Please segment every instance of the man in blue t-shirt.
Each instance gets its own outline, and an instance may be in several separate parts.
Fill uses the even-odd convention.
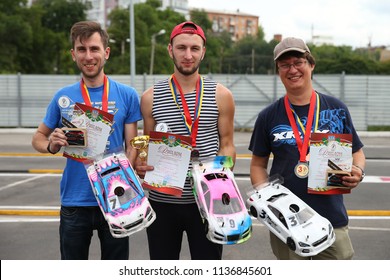
[[[67,126],[66,121],[70,121],[76,102],[100,109],[114,116],[110,134],[105,148],[107,152],[124,149],[129,159],[133,163],[137,154],[130,145],[130,140],[137,135],[137,123],[141,118],[138,94],[135,89],[110,79],[104,73],[104,65],[110,54],[110,49],[108,45],[109,38],[107,32],[101,28],[100,24],[92,21],[84,21],[73,24],[70,36],[72,45],[71,54],[82,74],[81,81],[63,88],[56,93],[48,106],[46,114],[33,137],[32,142],[33,147],[39,152],[56,154],[63,147],[69,146],[67,138],[61,128]],[[129,259],[129,238],[114,238],[110,233],[109,228],[94,196],[86,171],[82,162],[67,157],[66,164],[60,184],[61,207],[60,220],[60,243],[61,259],[88,259],[90,243],[93,234],[93,230],[97,230],[100,241],[102,259]]]
[[[273,154],[273,161],[269,176],[280,175],[284,178],[284,185],[320,214],[328,219],[332,224],[335,230],[336,240],[334,244],[326,250],[315,256],[311,259],[352,259],[354,252],[348,233],[348,218],[342,194],[329,195],[315,194],[309,194],[307,190],[308,179],[307,174],[299,171],[299,166],[306,167],[309,157],[309,141],[311,132],[317,132],[341,134],[352,134],[353,142],[352,150],[353,156],[353,164],[351,176],[342,176],[342,184],[353,189],[360,183],[364,176],[365,157],[362,149],[363,145],[358,136],[353,125],[351,117],[346,105],[336,98],[316,92],[312,85],[312,74],[315,67],[315,60],[304,41],[297,38],[285,38],[274,48],[274,55],[275,65],[281,80],[285,87],[286,95],[261,111],[256,121],[249,148],[252,152],[252,159],[250,169],[251,180],[253,185],[258,185],[265,182],[268,178],[267,167],[271,152]],[[277,259],[303,259],[289,249],[288,246],[271,233],[271,247]],[[307,167],[301,169],[308,171]]]

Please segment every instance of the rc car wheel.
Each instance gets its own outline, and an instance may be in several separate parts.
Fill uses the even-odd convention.
[[[209,229],[209,225],[207,220],[205,218],[204,223],[204,228],[206,235],[208,233]]]
[[[255,207],[251,206],[250,208],[250,212],[252,216],[258,218],[258,213]]]
[[[290,236],[289,238],[288,236],[287,241],[286,243],[289,248],[293,251],[297,250],[296,249],[296,245],[294,241]]]

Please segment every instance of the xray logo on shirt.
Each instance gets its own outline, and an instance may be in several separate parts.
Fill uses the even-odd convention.
[[[292,145],[296,145],[296,143],[294,133],[292,129],[289,125],[277,125],[271,132],[273,139],[274,145],[278,146],[281,145],[285,144]],[[329,133],[329,130],[318,130],[315,132],[320,133]],[[303,136],[301,132],[300,133],[301,138],[303,138]]]

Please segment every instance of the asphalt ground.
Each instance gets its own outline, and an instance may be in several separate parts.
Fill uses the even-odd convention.
[[[0,173],[14,173],[51,174],[61,174],[65,163],[65,159],[60,152],[55,155],[39,153],[32,148],[31,141],[35,129],[31,128],[12,128],[4,129],[0,129],[0,159],[4,158],[0,163]],[[364,149],[367,160],[390,160],[390,131],[388,132],[360,132],[358,133],[365,146]],[[249,165],[251,154],[248,148],[251,136],[251,132],[245,131],[236,131],[234,135],[234,140],[237,151],[237,160],[235,168],[235,175],[238,177],[249,176]],[[43,210],[33,209],[30,213],[40,215],[47,213],[51,214],[56,213],[50,210]],[[6,209],[0,209],[0,214],[6,213]],[[385,176],[390,175],[390,171],[385,174],[379,174]],[[19,211],[23,214],[28,212],[23,211]],[[18,212],[18,211],[10,209],[12,211]]]
[[[32,148],[31,141],[35,129],[29,128],[4,128],[0,130],[0,158],[8,158],[7,164],[4,159],[0,165],[0,173],[20,173],[43,174],[61,174],[65,163],[65,159],[60,152],[55,155],[39,153]],[[365,146],[364,149],[367,159],[378,160],[390,160],[390,132],[358,132],[361,139]],[[234,140],[237,151],[237,160],[235,168],[235,173],[236,177],[242,177],[249,176],[249,162],[251,154],[248,148],[251,136],[251,132],[245,131],[236,131],[234,135]],[[41,215],[57,215],[59,210],[45,209],[0,209],[0,214]],[[381,215],[390,215],[390,212],[382,212]],[[385,176],[390,175],[390,171],[386,174],[380,174]],[[364,214],[363,209],[359,214]],[[239,160],[245,159],[244,162]]]
[[[0,128],[0,152],[6,152],[8,148],[17,149],[15,152],[20,149],[21,152],[25,151],[36,152],[31,146],[31,139],[33,135],[36,130],[35,128]],[[390,131],[374,131],[370,132],[366,131],[359,131],[358,134],[361,139],[366,146],[381,145],[390,146]],[[241,131],[237,130],[234,134],[234,138],[235,144],[248,144],[251,136],[251,131]]]
[[[0,156],[31,156],[54,157],[50,154],[41,154],[35,151],[31,145],[31,140],[35,129],[29,128],[0,128]],[[363,131],[358,133],[365,146],[364,149],[367,158],[374,159],[386,159],[390,158],[390,131],[378,132],[367,132]],[[247,131],[236,131],[234,134],[234,139],[237,150],[237,158],[250,157],[250,152],[248,148],[251,136],[251,132]],[[3,169],[0,165],[0,172],[13,170],[14,172],[25,171],[24,169],[20,170],[7,168]],[[45,172],[46,170],[41,170],[32,168],[35,172]],[[61,153],[55,156],[61,157]],[[50,168],[47,170],[54,170]],[[249,170],[246,171],[248,174]]]
[[[58,239],[58,223],[59,201],[58,186],[65,160],[60,154],[55,156],[37,153],[31,146],[31,137],[36,129],[0,129],[0,234],[1,238],[0,245],[0,259],[46,259],[50,260],[59,258]],[[386,132],[371,133],[360,132],[368,161],[366,166],[367,182],[363,182],[353,195],[344,196],[350,217],[350,232],[355,248],[355,259],[365,260],[369,259],[386,260],[390,259],[390,244],[388,235],[390,231],[390,209],[388,201],[390,190],[390,133]],[[224,247],[224,259],[273,259],[268,240],[268,230],[259,222],[255,220],[253,233],[251,239],[243,244]],[[237,150],[237,160],[235,168],[237,182],[244,191],[250,187],[249,174],[250,151],[247,149],[251,133],[236,131],[235,136],[235,143]],[[147,244],[144,231],[131,236],[131,259],[148,259],[147,248],[143,244]],[[94,235],[91,246],[90,259],[99,259],[99,247],[97,239]],[[182,259],[189,259],[188,248],[184,240]]]

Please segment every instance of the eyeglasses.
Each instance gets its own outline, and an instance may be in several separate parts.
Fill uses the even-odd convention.
[[[298,69],[302,69],[307,62],[307,60],[300,60],[290,64],[282,64],[278,66],[278,70],[279,69],[284,72],[285,72],[289,71],[292,66],[294,66],[294,68],[298,70]]]

